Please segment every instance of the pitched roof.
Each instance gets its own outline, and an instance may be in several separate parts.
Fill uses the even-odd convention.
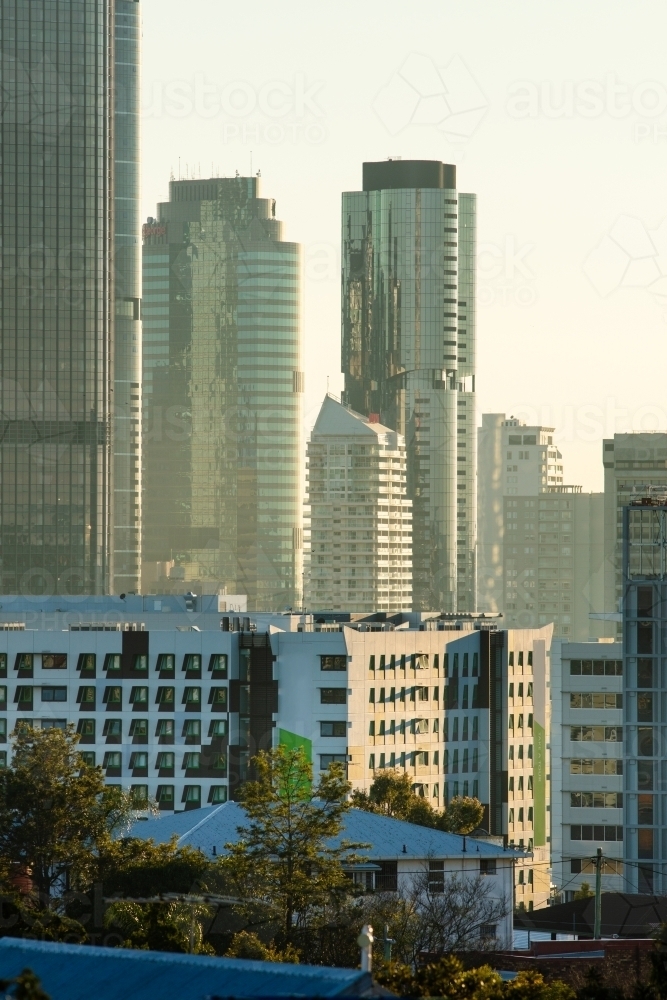
[[[604,937],[616,936],[634,938],[648,936],[662,923],[667,921],[667,897],[638,894],[604,892],[601,896],[601,932]],[[514,927],[520,929],[570,933],[594,936],[595,906],[594,896],[515,915]]]
[[[323,402],[312,432],[314,436],[322,435],[341,436],[359,435],[374,436],[394,433],[391,429],[377,422],[371,423],[368,418],[346,407],[328,393]]]
[[[524,852],[513,852],[493,843],[468,837],[464,840],[462,836],[420,826],[392,818],[353,808],[344,815],[342,834],[331,843],[346,839],[354,842],[369,843],[371,847],[362,851],[369,859],[408,859],[485,857],[511,857]],[[237,828],[247,823],[246,814],[238,803],[228,802],[220,806],[164,815],[158,819],[136,822],[131,831],[131,836],[162,843],[177,835],[179,846],[188,845],[211,857],[223,854],[225,843],[237,841],[238,837]]]
[[[176,997],[180,1000],[202,1000],[206,997],[272,997],[307,996],[332,997],[351,995],[360,996],[372,987],[371,976],[359,970],[209,957],[161,952],[63,944],[4,937],[0,941],[0,978],[14,977],[28,966],[39,978],[45,991],[56,1000],[88,1000],[92,995],[98,1000],[152,1000],[159,997]]]

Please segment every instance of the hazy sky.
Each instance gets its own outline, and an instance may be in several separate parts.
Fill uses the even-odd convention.
[[[557,426],[567,482],[602,489],[601,439],[615,431],[667,428],[667,63],[664,44],[667,16],[664,0],[605,0],[413,1],[341,0],[334,4],[281,0],[234,3],[217,0],[142,0],[144,27],[143,204],[147,217],[166,196],[170,170],[182,176],[245,173],[261,169],[264,195],[277,198],[277,214],[286,224],[287,238],[304,244],[306,418],[311,427],[326,388],[341,390],[339,256],[340,192],[361,187],[361,161],[389,157],[440,159],[457,164],[459,188],[478,195],[478,413],[502,411]]]

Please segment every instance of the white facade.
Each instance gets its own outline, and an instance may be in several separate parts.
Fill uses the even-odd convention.
[[[406,498],[406,454],[403,436],[376,422],[352,411],[327,394],[308,445],[311,552],[306,589],[306,607],[339,610],[352,607],[355,611],[409,611],[412,607],[412,502]]]
[[[600,845],[606,858],[602,876],[602,890],[610,892],[628,891],[623,869],[623,773],[622,646],[609,640],[571,644],[554,640],[551,657],[552,697],[551,738],[552,748],[552,847],[553,881],[565,901],[571,900],[583,881],[594,887],[595,871],[590,859]]]

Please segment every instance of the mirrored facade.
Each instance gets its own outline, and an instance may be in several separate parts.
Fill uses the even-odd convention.
[[[275,200],[260,197],[258,176],[171,181],[169,202],[160,204],[157,217],[144,226],[143,276],[144,404],[144,591],[193,589],[197,592],[247,594],[249,610],[280,610],[301,604],[303,475],[302,432],[301,251],[299,245],[283,241],[282,223],[275,218]]]
[[[436,161],[389,161],[364,164],[363,191],[344,193],[342,219],[343,274],[342,279],[342,369],[345,375],[345,402],[364,415],[378,414],[380,421],[406,437],[408,465],[408,495],[413,505],[413,588],[415,609],[472,610],[475,606],[475,283],[476,195],[456,192],[456,168]]]
[[[0,365],[2,373],[0,455],[0,530],[1,584],[4,593],[103,593],[109,588],[111,575],[112,389],[113,383],[113,175],[112,122],[114,110],[113,73],[113,6],[109,0],[4,0],[0,7],[0,87],[3,97],[0,125],[0,237],[3,259],[0,305]],[[119,10],[139,5],[119,2]]]

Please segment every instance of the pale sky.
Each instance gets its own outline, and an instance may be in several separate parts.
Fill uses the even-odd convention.
[[[667,190],[667,62],[664,48],[667,20],[665,0],[561,0],[557,3],[531,0],[411,0],[339,0],[335,5],[292,0],[233,3],[217,0],[143,0],[143,216],[154,215],[157,200],[165,200],[171,170],[184,176],[243,173],[261,169],[264,196],[277,198],[277,216],[286,223],[286,238],[304,244],[306,420],[311,427],[326,389],[340,392],[340,193],[361,188],[361,162],[393,155],[457,163],[459,189],[478,195],[478,412],[503,412],[557,427],[567,482],[602,489],[601,439],[615,431],[667,428]]]

